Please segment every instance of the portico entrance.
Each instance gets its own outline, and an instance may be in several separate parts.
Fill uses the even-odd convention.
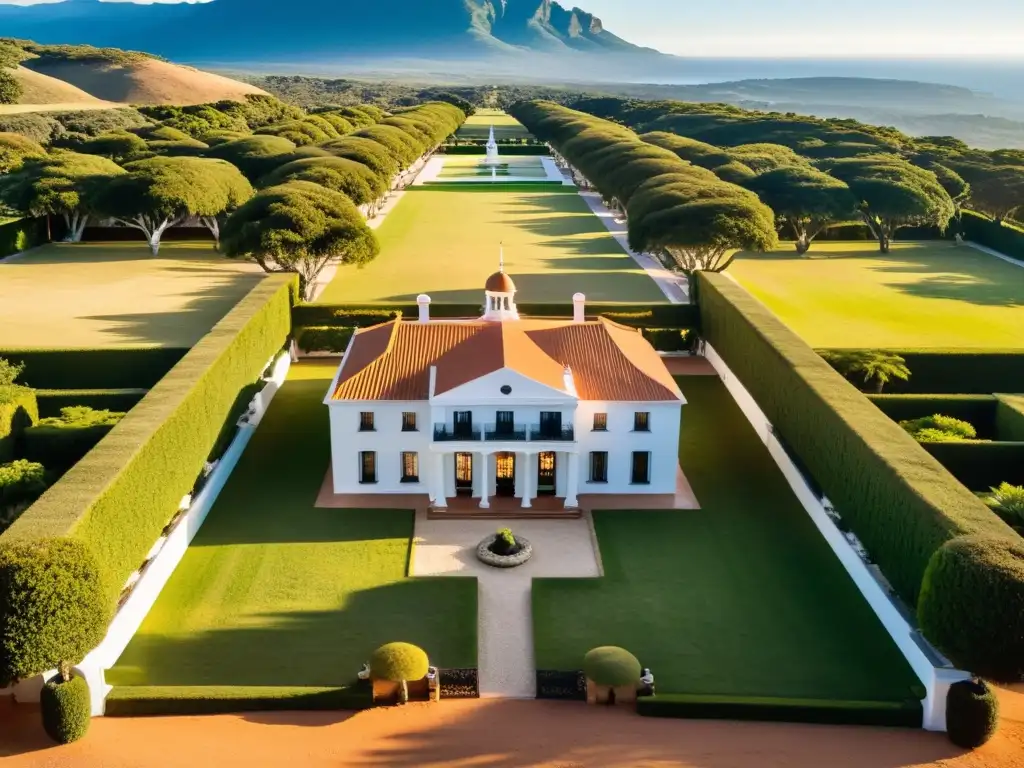
[[[496,476],[495,495],[504,498],[515,497],[516,454],[509,452],[505,452],[495,454],[496,464]]]

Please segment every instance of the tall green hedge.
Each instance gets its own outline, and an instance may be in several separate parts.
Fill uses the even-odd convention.
[[[977,431],[978,436],[983,439],[995,439],[999,437],[996,422],[997,398],[992,395],[884,395],[868,395],[869,400],[896,422],[921,418],[939,414],[949,416],[969,422]]]
[[[11,461],[15,458],[24,430],[40,419],[35,393],[30,388],[15,386],[11,390],[0,393],[0,465]]]
[[[151,388],[173,367],[179,362],[188,350],[181,348],[155,347],[96,349],[85,348],[73,349],[0,349],[0,356],[14,363],[22,363],[26,366],[22,378],[26,384],[36,389],[56,390],[63,389],[102,389]]]
[[[406,318],[418,318],[418,308],[415,303],[393,304],[366,304],[336,305],[304,303],[293,307],[293,322],[296,327],[316,327],[337,326],[366,327],[390,320],[400,313]],[[695,304],[667,304],[643,305],[587,303],[586,311],[587,316],[603,316],[621,324],[639,328],[676,329],[698,329],[700,321],[700,310]],[[527,317],[571,318],[574,314],[571,297],[567,297],[564,303],[529,303],[517,305],[521,314]],[[453,318],[478,317],[483,314],[483,303],[465,303],[461,304],[435,303],[430,306],[431,318]]]
[[[34,504],[1,538],[0,543],[70,537],[86,544],[97,559],[107,600],[114,605],[127,578],[141,563],[175,510],[182,496],[192,488],[240,391],[258,377],[271,357],[284,346],[290,331],[290,304],[297,289],[294,276],[274,275],[265,278],[241,301],[168,373],[104,440]]]
[[[0,225],[0,259],[38,246],[48,242],[46,218],[36,218],[34,219],[22,219],[13,221]]]
[[[922,443],[923,447],[966,487],[975,492],[983,492],[1007,482],[1013,485],[1024,485],[1024,442],[1010,442],[967,440],[963,441]]]
[[[1018,260],[1024,261],[1024,230],[1007,223],[1000,225],[982,215],[972,211],[964,211],[961,221],[961,229],[966,239],[993,249],[1005,255]]]
[[[984,533],[999,537],[1016,537],[1015,533],[954,478],[914,440],[749,294],[724,276],[699,273],[703,335],[743,383],[778,432],[863,543],[898,593],[911,605],[916,604],[924,572],[932,555],[947,541],[966,534]]]
[[[997,433],[1001,439],[1012,441],[1024,441],[1024,395],[997,395],[998,402],[996,410],[996,425]]]
[[[1000,392],[1014,392],[1024,386],[1024,349],[987,350],[939,349],[892,349],[887,351],[903,357],[912,374],[908,381],[893,381],[886,385],[886,391],[891,394],[976,394],[989,395]]]

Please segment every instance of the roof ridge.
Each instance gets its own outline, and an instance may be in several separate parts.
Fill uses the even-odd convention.
[[[615,336],[615,332],[628,332],[634,335],[638,335],[644,342],[650,346],[640,329],[633,328],[619,324],[606,318],[599,317],[617,350],[630,366],[655,384],[674,396],[682,395],[676,383],[674,390],[653,376],[635,362],[622,348]],[[651,351],[657,356],[657,352],[651,345]]]

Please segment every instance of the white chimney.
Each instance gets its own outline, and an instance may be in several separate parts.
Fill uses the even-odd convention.
[[[573,322],[578,324],[585,322],[585,304],[586,298],[583,293],[577,293],[573,295]]]
[[[419,323],[426,323],[430,321],[430,309],[431,299],[427,294],[422,294],[417,297],[417,302],[419,314]]]

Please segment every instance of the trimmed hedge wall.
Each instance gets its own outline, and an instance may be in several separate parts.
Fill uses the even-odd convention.
[[[296,329],[294,334],[297,346],[305,352],[330,352],[340,354],[344,353],[351,339],[357,328],[344,326],[314,326]]]
[[[1024,395],[997,395],[996,422],[997,433],[1003,440],[1018,441],[1024,441]]]
[[[274,354],[283,348],[290,331],[291,300],[297,291],[296,276],[272,275],[264,279],[209,332],[90,453],[22,515],[0,539],[0,543],[68,537],[84,542],[95,554],[103,580],[107,600],[114,606],[128,576],[139,566],[184,496],[193,486],[241,390],[256,380]]]
[[[966,534],[983,533],[1005,538],[1018,536],[967,489],[959,483],[910,436],[877,408],[754,298],[724,276],[699,273],[703,333],[755,399],[772,424],[833,503],[902,598],[910,605],[916,605],[924,572],[932,555],[947,541]]]
[[[22,219],[13,221],[0,225],[0,260],[4,258],[49,242],[45,217],[34,219]]]
[[[220,714],[253,711],[309,711],[360,710],[372,707],[372,688],[356,686],[338,688],[214,686],[115,686],[107,697],[105,715],[110,716],[187,715]]]
[[[189,350],[181,348],[152,347],[108,349],[0,349],[0,356],[14,363],[23,363],[26,367],[22,376],[25,384],[36,389],[52,390],[69,389],[106,389],[151,388],[182,359]]]
[[[675,718],[744,720],[833,724],[868,725],[920,728],[923,721],[923,711],[919,701],[894,702],[852,701],[750,697],[736,697],[684,694],[659,694],[653,697],[637,698],[637,711],[641,716]]]
[[[11,462],[16,457],[21,439],[25,430],[39,420],[39,413],[36,396],[33,390],[26,387],[15,386],[13,395],[8,402],[0,402],[0,464]]]
[[[982,215],[972,211],[964,211],[961,222],[961,228],[966,239],[993,249],[1005,255],[1018,260],[1024,261],[1024,230],[1005,223],[1000,225]]]
[[[1024,349],[1000,350],[925,349],[886,349],[904,358],[911,373],[910,381],[893,381],[886,385],[886,392],[890,394],[977,394],[988,395],[1001,392],[1012,392],[1024,386]]]
[[[923,447],[947,469],[958,480],[969,489],[976,492],[986,491],[1007,481],[1013,485],[1024,485],[1024,442],[992,442],[967,440],[963,441],[922,443]]]
[[[884,395],[868,395],[868,399],[893,420],[897,422],[940,414],[967,421],[976,428],[979,438],[986,439],[999,439],[996,416],[997,400],[995,396],[989,395]]]
[[[144,388],[129,388],[127,389],[92,389],[36,390],[35,394],[37,399],[40,417],[59,416],[62,408],[73,406],[86,406],[99,410],[109,410],[115,412],[127,412],[139,402],[149,390]]]
[[[366,304],[336,305],[304,303],[293,307],[293,323],[295,327],[316,327],[339,326],[366,327],[388,321],[400,313],[406,318],[418,318],[418,306],[414,303],[379,305]],[[624,325],[640,328],[665,329],[699,329],[701,317],[699,307],[690,304],[624,305],[592,303],[586,307],[588,317],[602,316]],[[573,314],[571,296],[563,303],[530,303],[517,305],[521,314],[530,317],[572,318]],[[430,306],[431,318],[461,318],[482,316],[484,308],[482,304],[475,303],[455,304],[435,303]]]

